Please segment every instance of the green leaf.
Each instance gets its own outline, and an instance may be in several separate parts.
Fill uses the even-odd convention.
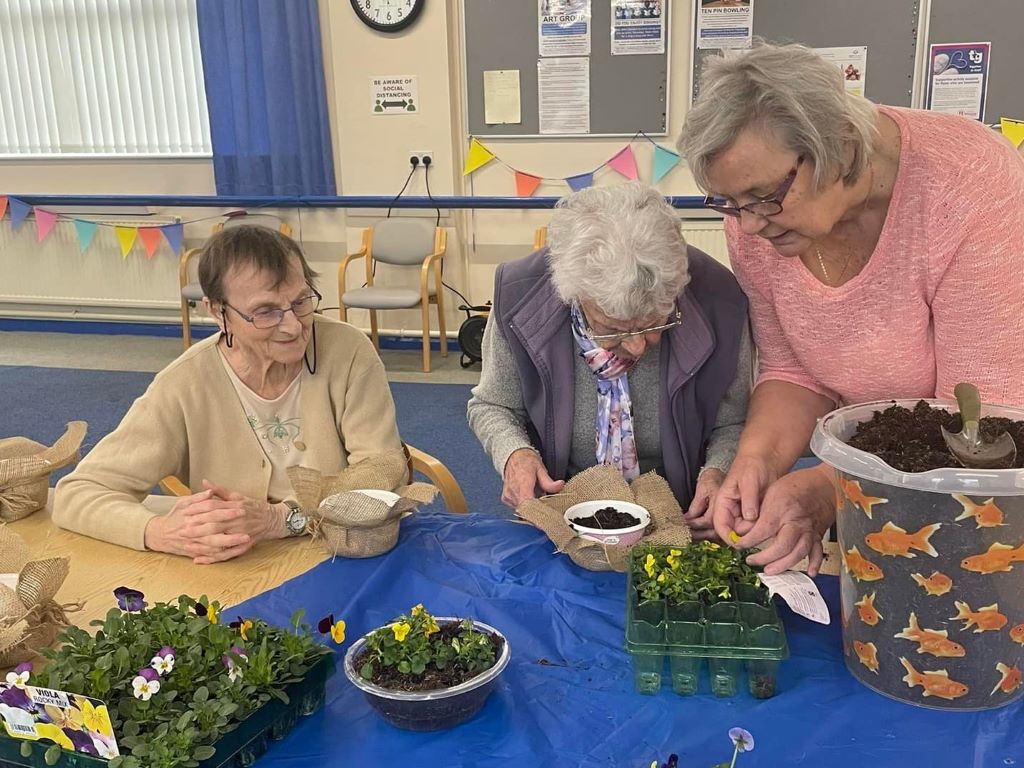
[[[32,743],[28,741],[23,741],[20,746],[19,750],[22,757],[30,757],[32,753]]]
[[[127,737],[136,737],[140,731],[140,723],[134,720],[127,720],[122,727],[122,734]]]
[[[44,753],[44,761],[46,764],[51,766],[56,764],[60,758],[61,754],[61,746],[54,744],[48,747]]]
[[[301,621],[305,614],[305,608],[298,608],[292,615],[290,619],[290,624],[294,627],[298,627]]]
[[[199,761],[206,760],[214,756],[217,750],[213,747],[208,745],[202,745],[195,748],[192,753],[192,759]]]
[[[233,702],[227,702],[220,705],[218,712],[222,716],[226,717],[231,715],[235,713],[238,709],[238,704]]]
[[[210,693],[208,688],[206,686],[202,686],[197,688],[193,695],[193,701],[197,703],[202,703],[206,702],[209,698]]]
[[[361,666],[360,673],[361,677],[368,680],[372,679],[373,673],[373,667],[372,663],[368,661]]]

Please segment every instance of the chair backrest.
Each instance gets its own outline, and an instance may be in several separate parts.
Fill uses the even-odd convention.
[[[279,217],[272,214],[241,212],[232,215],[215,225],[213,229],[215,233],[222,230],[244,225],[251,226],[259,226],[279,231],[289,237],[293,234],[291,227]]]
[[[383,263],[406,266],[420,266],[426,257],[433,252],[435,241],[435,228],[422,219],[404,218],[388,218],[380,221],[372,227],[371,255],[373,259]]]

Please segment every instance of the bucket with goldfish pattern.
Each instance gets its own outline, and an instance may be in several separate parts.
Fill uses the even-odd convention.
[[[1024,696],[1021,672],[1024,667],[1024,470],[939,469],[920,473],[900,472],[874,455],[847,445],[858,424],[894,404],[913,409],[916,399],[874,402],[837,409],[819,421],[810,444],[813,452],[835,470],[837,491],[837,528],[842,561],[840,573],[842,636],[847,667],[860,682],[884,695],[919,706],[951,710],[980,710],[1004,706]],[[1024,421],[1024,409],[986,406],[982,414]],[[929,405],[956,411],[956,403],[934,400]]]

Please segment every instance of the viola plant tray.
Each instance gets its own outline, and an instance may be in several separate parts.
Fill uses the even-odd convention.
[[[637,586],[638,562],[629,568],[627,584],[626,649],[632,656],[635,688],[643,694],[655,694],[661,689],[666,658],[669,664],[672,689],[679,695],[690,695],[698,692],[706,661],[712,692],[717,696],[736,696],[742,670],[746,669],[749,690],[756,699],[774,696],[779,662],[790,655],[784,629],[776,608],[762,587],[730,580],[725,587],[706,599],[685,601],[675,604],[662,599],[643,600]],[[666,546],[663,551],[649,548],[633,553],[633,559],[643,558],[652,552],[663,557],[671,551]]]
[[[256,710],[233,730],[227,732],[212,745],[216,751],[213,756],[199,762],[197,768],[242,768],[252,765],[266,750],[269,742],[283,739],[297,723],[299,717],[311,714],[324,705],[326,681],[335,673],[335,654],[326,652],[316,660],[302,679],[284,688],[289,700],[287,704],[274,697]],[[0,768],[45,768],[52,765],[61,768],[103,768],[109,764],[107,760],[81,753],[62,750],[55,762],[46,762],[45,754],[50,742],[32,742],[11,738],[0,728]],[[23,745],[29,745],[32,749],[27,756],[23,754]]]

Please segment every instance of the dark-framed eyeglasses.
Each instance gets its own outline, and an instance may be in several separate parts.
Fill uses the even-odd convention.
[[[243,319],[251,324],[256,328],[263,330],[277,327],[283,320],[286,313],[290,311],[294,313],[296,317],[301,318],[313,314],[318,308],[322,297],[316,289],[310,287],[310,293],[298,299],[285,309],[277,308],[268,308],[258,310],[249,316],[226,302],[223,302],[224,306],[230,308]]]
[[[769,196],[741,206],[730,205],[727,198],[709,195],[705,197],[704,206],[723,214],[734,217],[739,217],[743,211],[759,216],[765,217],[779,215],[783,210],[783,201],[794,181],[804,159],[801,155],[794,166],[777,189]]]
[[[656,333],[660,333],[682,324],[682,315],[676,303],[673,312],[666,323],[646,328],[625,332],[619,332],[608,334],[598,334],[594,332],[584,312],[585,332],[590,340],[600,344],[617,345],[629,338]]]

